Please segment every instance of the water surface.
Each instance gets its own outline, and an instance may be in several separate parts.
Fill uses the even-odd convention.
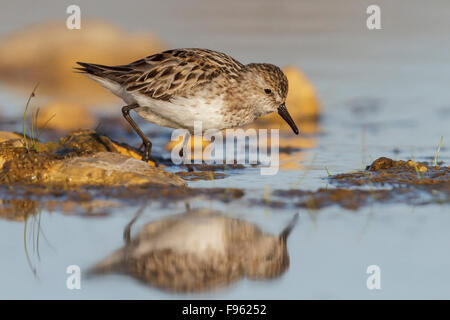
[[[66,289],[66,266],[73,264],[86,268],[123,244],[122,230],[139,207],[128,206],[112,209],[103,217],[88,217],[44,210],[40,213],[40,224],[45,236],[39,239],[39,258],[33,249],[32,220],[28,221],[27,248],[36,277],[27,262],[24,246],[24,223],[0,220],[0,298],[53,298],[76,299],[102,298],[151,299],[194,298],[231,299],[376,298],[450,298],[448,291],[450,259],[447,254],[450,243],[450,208],[448,204],[415,206],[400,203],[375,205],[351,211],[335,206],[318,211],[300,209],[273,209],[249,205],[251,199],[262,199],[265,190],[298,188],[312,190],[329,185],[326,169],[332,174],[361,169],[380,156],[406,160],[429,161],[434,157],[441,135],[445,140],[438,159],[449,165],[450,113],[450,44],[448,40],[450,4],[446,1],[434,1],[425,5],[418,1],[378,1],[382,9],[382,30],[370,31],[365,27],[367,1],[251,1],[245,2],[175,1],[166,3],[131,1],[124,3],[78,1],[84,15],[109,20],[131,30],[152,30],[175,47],[205,47],[227,52],[243,62],[263,61],[300,67],[317,87],[324,109],[321,125],[322,133],[316,136],[317,147],[295,155],[304,169],[281,171],[274,177],[259,175],[259,169],[244,169],[221,180],[188,182],[190,187],[236,187],[244,189],[245,197],[228,204],[204,199],[192,199],[191,207],[215,208],[231,216],[254,222],[265,230],[276,233],[299,211],[300,220],[288,242],[291,264],[288,270],[281,278],[264,282],[244,280],[229,287],[200,294],[172,294],[148,287],[127,276],[110,276],[83,281],[81,290]],[[31,4],[27,0],[2,4],[0,35],[46,19],[64,19],[68,1],[42,1]],[[166,208],[156,201],[147,206],[137,225],[184,211],[184,202],[167,204]],[[1,113],[6,116],[22,111],[25,98],[0,86]],[[381,290],[368,290],[366,268],[374,264],[381,267]]]

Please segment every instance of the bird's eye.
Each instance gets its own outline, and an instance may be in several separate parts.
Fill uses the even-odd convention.
[[[267,94],[271,94],[272,93],[271,89],[264,89],[265,93]]]

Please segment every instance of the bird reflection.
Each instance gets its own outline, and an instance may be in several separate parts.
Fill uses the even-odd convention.
[[[197,209],[146,224],[134,238],[129,238],[129,231],[135,219],[130,222],[124,233],[127,242],[125,246],[117,250],[89,270],[89,274],[126,273],[152,286],[171,291],[180,292],[190,292],[201,291],[226,286],[244,277],[256,280],[263,280],[277,277],[283,274],[289,266],[289,257],[287,249],[287,239],[296,222],[298,215],[294,217],[280,235],[273,235],[263,232],[253,224],[242,220],[230,218],[218,212],[205,209]]]

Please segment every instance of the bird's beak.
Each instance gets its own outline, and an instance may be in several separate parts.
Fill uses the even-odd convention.
[[[297,136],[299,132],[299,131],[295,123],[289,113],[285,105],[285,102],[278,107],[278,113],[289,125],[292,129]]]
[[[286,242],[288,237],[296,224],[297,223],[299,214],[297,213],[281,233],[279,237],[285,242]]]

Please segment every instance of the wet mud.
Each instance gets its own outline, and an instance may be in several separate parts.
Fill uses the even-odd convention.
[[[194,172],[180,171],[177,175],[164,170],[164,164],[157,168],[151,163],[141,162],[139,151],[125,144],[116,142],[92,130],[76,131],[53,142],[40,142],[16,133],[3,133],[4,140],[0,140],[0,217],[13,220],[26,220],[27,215],[33,215],[44,209],[51,211],[57,210],[67,214],[100,215],[107,215],[110,208],[127,206],[142,203],[157,202],[162,205],[182,200],[198,198],[228,202],[242,197],[245,193],[239,189],[215,188],[188,188],[183,180],[198,179],[224,178],[224,174],[216,171],[240,166],[226,166],[194,165]]]
[[[424,205],[433,203],[442,204],[450,202],[450,168],[440,164],[432,165],[427,162],[416,162],[411,160],[405,161],[401,160],[397,161],[381,156],[365,169],[367,170],[334,175],[328,177],[330,183],[337,187],[322,188],[315,191],[299,190],[275,190],[272,194],[276,199],[266,199],[255,201],[254,203],[275,208],[286,207],[297,207],[315,210],[333,205],[337,205],[350,210],[356,210],[363,206],[384,203],[392,203],[399,202],[414,205]],[[286,202],[287,197],[290,201]]]
[[[180,201],[190,201],[198,199],[206,201],[212,200],[227,203],[240,199],[244,196],[244,191],[236,188],[198,188],[176,187],[163,187],[152,185],[145,185],[130,187],[88,187],[69,189],[64,189],[52,187],[44,187],[37,185],[29,185],[17,184],[12,187],[0,186],[0,218],[10,220],[23,221],[30,215],[34,215],[45,209],[50,212],[61,212],[68,215],[81,215],[85,217],[91,217],[108,216],[112,209],[140,205],[148,205],[156,203],[163,208]]]
[[[240,189],[216,188],[188,188],[185,181],[210,180],[222,179],[232,174],[239,174],[246,166],[234,164],[213,165],[205,164],[182,165],[176,166],[166,159],[161,159],[160,167],[156,168],[153,163],[145,163],[140,160],[140,151],[126,144],[119,143],[93,130],[78,130],[54,141],[43,143],[16,133],[3,133],[4,139],[0,141],[0,193],[2,201],[0,205],[0,216],[7,219],[22,220],[29,214],[34,214],[44,208],[51,211],[57,210],[70,214],[82,214],[86,216],[98,216],[107,215],[111,208],[150,202],[157,202],[161,204],[200,198],[225,202],[236,201],[244,196],[244,191]],[[351,210],[356,210],[363,206],[384,203],[400,202],[415,205],[450,202],[450,168],[438,163],[434,165],[427,162],[403,161],[380,157],[364,170],[327,176],[331,187],[314,190],[274,190],[268,199],[250,199],[250,205],[259,205],[282,209],[287,208],[300,208],[315,210],[335,205]],[[171,168],[172,173],[164,169]]]
[[[223,179],[233,173],[233,170],[245,169],[245,166],[240,164],[208,164],[202,163],[204,164],[181,165],[178,167],[185,169],[185,171],[179,171],[175,174],[188,181],[208,180],[212,180]],[[174,164],[167,164],[170,165]]]
[[[435,189],[445,188],[449,186],[450,182],[450,167],[442,166],[442,163],[436,165],[432,165],[427,162],[416,162],[411,160],[405,161],[400,160],[396,161],[385,157],[381,157],[374,161],[371,165],[367,166],[365,171],[354,172],[335,175],[330,177],[330,182],[344,186],[358,186],[374,184],[383,186],[388,185],[396,187],[407,186],[431,186]]]

